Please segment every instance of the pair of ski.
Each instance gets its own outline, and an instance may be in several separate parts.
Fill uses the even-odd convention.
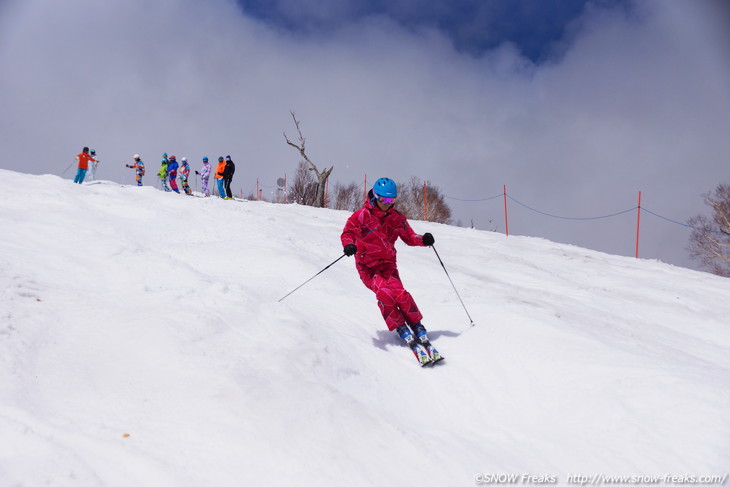
[[[411,349],[416,359],[421,367],[432,366],[443,361],[445,359],[432,344],[421,344],[413,343],[411,345]]]
[[[428,338],[425,327],[419,322],[412,324],[403,324],[394,330],[398,335],[407,345],[410,348],[421,367],[435,364],[442,361],[444,358],[432,344]]]

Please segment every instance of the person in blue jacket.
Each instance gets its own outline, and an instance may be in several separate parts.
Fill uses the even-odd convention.
[[[175,192],[179,194],[180,192],[178,188],[176,180],[177,176],[178,167],[178,163],[175,155],[169,157],[169,163],[167,169],[168,169],[169,181],[171,189]]]

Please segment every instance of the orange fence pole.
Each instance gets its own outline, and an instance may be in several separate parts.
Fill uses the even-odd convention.
[[[639,243],[640,227],[641,205],[641,191],[639,191],[638,196],[637,218],[636,241],[636,250],[635,255],[638,260],[639,257]]]

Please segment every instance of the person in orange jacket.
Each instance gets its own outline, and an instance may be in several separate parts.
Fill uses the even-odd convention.
[[[214,178],[216,179],[217,183],[218,191],[221,198],[225,199],[227,195],[224,184],[224,174],[226,166],[226,162],[222,156],[218,158],[218,163],[215,174]]]
[[[74,179],[74,183],[78,183],[79,184],[83,183],[85,177],[89,167],[89,162],[97,162],[89,153],[89,147],[84,147],[81,153],[76,156],[76,160],[78,161],[78,166],[77,173]]]

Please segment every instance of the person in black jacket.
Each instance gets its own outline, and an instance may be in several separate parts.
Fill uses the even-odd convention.
[[[232,160],[230,155],[227,155],[225,161],[226,163],[223,175],[224,185],[225,190],[226,194],[226,199],[232,199],[231,183],[235,172],[235,165]]]

